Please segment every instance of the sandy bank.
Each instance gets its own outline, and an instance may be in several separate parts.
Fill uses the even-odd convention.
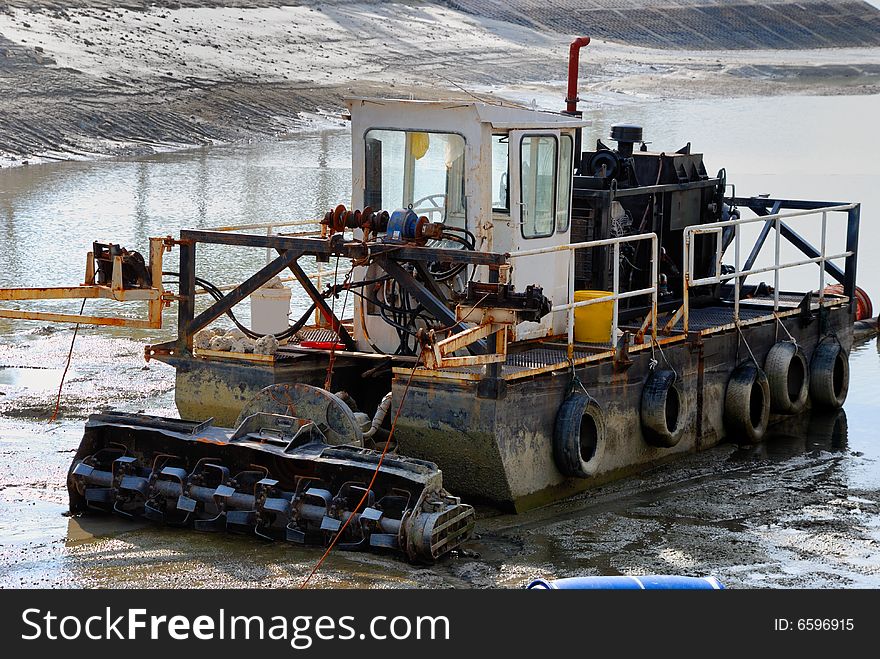
[[[284,7],[270,0],[161,3],[146,9],[144,1],[132,0],[117,8],[102,0],[63,2],[0,2],[0,154],[0,165],[28,160],[127,154],[194,145],[262,138],[310,125],[319,109],[334,111],[349,93],[428,97],[461,95],[466,90],[502,87],[516,97],[537,88],[561,98],[569,35],[465,14],[435,3],[307,2]],[[638,94],[666,97],[796,94],[876,93],[880,88],[880,49],[839,49],[768,51],[664,51],[595,40],[582,62],[583,96],[592,92]]]

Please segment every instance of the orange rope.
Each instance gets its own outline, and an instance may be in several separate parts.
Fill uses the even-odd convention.
[[[56,421],[59,411],[63,385],[70,366],[75,342],[80,325],[78,322],[75,327],[69,350],[64,370],[61,377],[53,413],[49,421],[49,423]],[[84,297],[79,315],[83,314],[86,301]]]
[[[317,563],[301,585],[299,589],[305,589],[313,576],[319,569],[334,547],[353,518],[364,504],[375,482],[389,448],[407,393],[416,370],[422,357],[423,351],[419,355],[409,375],[398,407],[382,452],[369,484],[357,505],[353,509]]]

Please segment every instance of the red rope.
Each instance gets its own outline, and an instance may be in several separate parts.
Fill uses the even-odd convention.
[[[75,342],[80,325],[78,322],[75,327],[68,354],[64,370],[60,381],[54,409],[53,413],[49,421],[49,423],[56,421],[60,408],[61,395],[65,379],[70,366]],[[79,315],[83,314],[86,301],[84,297]]]
[[[369,484],[365,490],[359,502],[350,513],[342,526],[336,534],[320,559],[300,586],[300,589],[305,589],[311,579],[317,572],[334,547],[357,512],[361,509],[373,487],[390,445],[411,381],[422,357],[421,351],[409,375],[398,407],[382,452]]]

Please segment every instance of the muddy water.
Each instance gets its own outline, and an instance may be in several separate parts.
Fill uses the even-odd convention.
[[[458,556],[431,568],[412,568],[389,558],[338,553],[331,556],[315,583],[342,586],[520,586],[534,576],[665,572],[717,575],[730,586],[880,586],[880,454],[873,429],[880,417],[880,357],[874,340],[852,352],[852,386],[844,415],[807,417],[776,431],[773,438],[754,450],[725,446],[529,514],[513,517],[481,510],[480,535],[470,548],[480,556]],[[61,423],[47,424],[71,335],[69,328],[0,321],[0,586],[295,586],[318,557],[318,551],[224,536],[208,536],[104,519],[72,520],[65,517],[64,475],[87,413],[110,406],[174,415],[172,371],[161,365],[143,363],[142,343],[168,334],[81,329],[63,400]],[[277,142],[163,155],[134,160],[60,164],[0,171],[0,285],[57,284],[79,281],[92,239],[109,239],[143,249],[149,236],[174,233],[180,228],[311,218],[349,196],[348,134],[330,130]],[[869,251],[880,236],[871,218],[880,208],[880,139],[875,132],[852,128],[880,111],[880,97],[776,98],[674,102],[608,96],[589,114],[596,123],[592,138],[605,136],[611,122],[639,122],[656,149],[675,150],[688,141],[706,154],[710,173],[724,165],[739,194],[768,192],[781,196],[863,201],[861,284],[879,296],[880,276]],[[201,274],[218,284],[233,283],[266,259],[259,249],[249,253],[209,255],[200,261]],[[791,285],[815,286],[814,273],[792,273]],[[55,303],[45,307],[78,311],[78,303]]]

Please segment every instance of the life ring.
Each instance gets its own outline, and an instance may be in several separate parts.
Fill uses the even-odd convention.
[[[835,339],[827,339],[820,342],[813,353],[810,365],[810,383],[809,390],[811,401],[818,407],[836,409],[842,407],[847,396],[849,383],[849,371],[848,354]]]
[[[654,369],[649,375],[643,388],[641,399],[640,416],[643,433],[647,442],[655,446],[670,448],[676,445],[680,441],[684,425],[683,418],[681,392],[675,384],[676,376],[672,370]]]
[[[803,410],[807,402],[809,391],[809,370],[807,360],[801,349],[793,341],[780,341],[771,348],[765,360],[764,369],[769,383],[771,411],[783,414],[797,414]]]
[[[770,389],[768,379],[765,373],[752,363],[746,363],[735,369],[728,382],[725,398],[724,421],[729,434],[734,440],[753,444],[761,441],[768,428],[770,408]]]
[[[557,412],[553,438],[553,450],[555,463],[560,472],[569,477],[587,478],[596,474],[605,446],[605,423],[603,411],[593,398],[582,392],[573,392],[565,400]]]

